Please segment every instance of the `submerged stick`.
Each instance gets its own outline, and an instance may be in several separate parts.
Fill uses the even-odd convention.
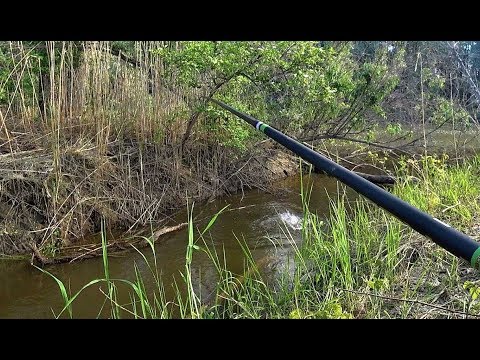
[[[82,246],[81,248],[71,249],[74,251],[69,254],[60,255],[53,257],[47,257],[39,252],[35,244],[31,244],[31,248],[33,253],[31,262],[41,266],[65,263],[70,263],[81,260],[103,256],[102,248],[101,244],[93,244]],[[107,244],[108,252],[109,256],[123,251],[135,248],[142,248],[148,246],[149,242],[145,238],[141,237],[134,240],[115,241]],[[165,227],[153,233],[151,240],[152,242],[156,242],[161,236],[181,229],[187,226],[187,223],[183,223],[173,226]]]

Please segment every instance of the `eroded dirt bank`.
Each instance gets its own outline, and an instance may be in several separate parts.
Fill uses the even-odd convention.
[[[111,142],[102,155],[93,144],[83,143],[63,147],[56,159],[49,147],[42,147],[0,154],[0,254],[9,255],[31,253],[31,247],[35,246],[47,255],[64,245],[69,245],[86,235],[100,230],[101,218],[105,219],[107,227],[126,230],[167,219],[172,212],[186,205],[186,199],[197,201],[230,194],[245,188],[259,188],[266,189],[271,181],[296,173],[298,169],[298,161],[292,156],[266,142],[262,143],[251,152],[241,155],[229,149],[218,146],[193,147],[180,154],[179,149],[151,144],[140,144],[133,141]]]

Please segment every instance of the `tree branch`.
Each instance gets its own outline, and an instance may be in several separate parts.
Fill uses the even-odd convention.
[[[371,146],[385,149],[393,151],[398,151],[406,154],[410,156],[413,156],[413,154],[398,147],[392,147],[384,145],[363,140],[345,137],[343,137],[335,135],[322,135],[318,136],[314,136],[306,139],[300,139],[301,142],[316,141],[324,139],[334,139],[338,140],[354,142],[363,144]]]

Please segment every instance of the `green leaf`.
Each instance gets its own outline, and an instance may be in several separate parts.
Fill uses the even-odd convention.
[[[224,212],[224,210],[228,208],[231,205],[229,204],[228,204],[215,214],[211,219],[205,228],[201,233],[201,235],[202,235],[211,228],[220,214]]]
[[[45,274],[46,274],[53,278],[59,287],[64,302],[69,305],[64,307],[68,308],[68,311],[71,318],[73,316],[71,306],[69,306],[70,302],[69,301],[69,297],[65,287],[62,281],[49,272],[35,265],[32,265],[36,268]]]
[[[468,290],[471,297],[472,301],[474,301],[478,299],[480,295],[480,286],[479,286],[475,283],[470,281],[466,281],[463,285],[464,290]]]
[[[303,311],[302,310],[297,308],[290,312],[289,317],[291,319],[303,319],[304,317]]]

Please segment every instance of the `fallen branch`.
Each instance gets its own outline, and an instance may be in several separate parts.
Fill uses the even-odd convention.
[[[179,230],[187,226],[189,224],[185,223],[181,223],[181,224],[175,226],[167,227],[161,229],[154,232],[152,241],[157,241],[158,238],[163,235],[171,232]]]
[[[318,136],[314,136],[297,140],[304,143],[312,142],[320,140],[327,140],[331,139],[344,141],[364,144],[370,146],[376,147],[388,150],[395,152],[396,151],[403,153],[407,155],[412,156],[413,154],[409,152],[398,147],[393,147],[373,142],[357,139],[342,136],[334,135],[322,135]]]
[[[388,184],[393,185],[395,184],[397,180],[395,177],[388,175],[375,175],[358,172],[354,171],[354,173],[373,183],[378,184]]]
[[[67,247],[61,250],[62,254],[49,258],[42,254],[38,249],[35,244],[30,244],[32,251],[32,259],[31,263],[43,266],[65,263],[70,263],[81,260],[103,256],[102,246],[97,243],[88,245]],[[145,236],[135,236],[128,240],[115,241],[107,244],[108,254],[110,255],[135,248],[142,248],[148,246],[151,242],[155,243],[161,236],[181,229],[187,226],[187,223],[183,223],[173,226],[165,227],[154,232],[149,241]]]

